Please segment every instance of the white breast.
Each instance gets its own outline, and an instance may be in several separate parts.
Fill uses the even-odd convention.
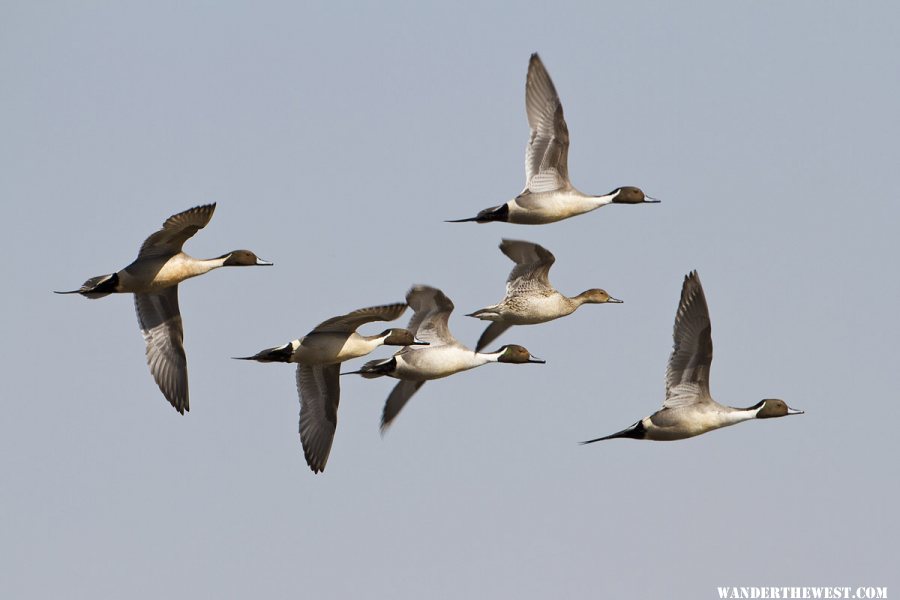
[[[448,346],[428,347],[409,351],[397,355],[397,368],[393,376],[401,379],[422,380],[438,379],[482,365],[489,361],[471,350],[459,346],[447,345]]]
[[[306,364],[325,364],[341,362],[366,355],[380,345],[380,338],[369,340],[354,332],[350,334],[336,333],[318,333],[306,336],[301,341],[299,346],[292,357],[295,362]]]

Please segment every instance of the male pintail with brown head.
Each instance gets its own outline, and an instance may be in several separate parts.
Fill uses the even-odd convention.
[[[195,207],[169,217],[160,230],[149,236],[143,243],[135,260],[125,268],[115,273],[90,278],[77,290],[56,293],[66,294],[77,293],[94,300],[115,293],[132,293],[140,326],[146,343],[147,362],[154,379],[165,397],[180,414],[189,410],[188,378],[181,317],[178,302],[178,284],[186,279],[198,276],[220,267],[231,266],[272,266],[248,250],[235,250],[213,259],[197,259],[181,251],[185,242],[210,221],[216,206],[215,203]]]
[[[639,188],[630,186],[619,187],[606,194],[598,196],[587,195],[574,188],[570,182],[567,163],[569,136],[561,102],[549,75],[536,53],[531,55],[526,82],[526,111],[531,133],[526,150],[526,185],[522,192],[507,203],[482,210],[474,217],[448,221],[487,223],[495,221],[532,225],[551,223],[585,213],[609,204],[629,204],[658,203],[658,200],[645,195]]]

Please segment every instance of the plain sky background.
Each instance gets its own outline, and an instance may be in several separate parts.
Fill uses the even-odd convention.
[[[0,596],[5,598],[488,597],[716,598],[715,586],[886,586],[900,593],[898,575],[898,263],[900,212],[900,10],[896,3],[549,3],[529,10],[511,3],[419,3],[23,2],[0,2],[0,196],[4,206],[0,452]],[[545,366],[491,365],[424,386],[382,440],[377,423],[392,381],[344,377],[337,437],[325,474],[311,474],[300,450],[293,366],[229,360],[298,337],[328,317],[366,306],[399,301],[413,282],[440,286],[456,304],[450,329],[471,346],[485,325],[463,314],[500,300],[511,264],[496,248],[502,236],[536,241],[557,255],[551,281],[566,294],[602,286],[625,304],[584,307],[569,318],[504,334],[548,361]],[[180,286],[193,409],[182,418],[166,402],[149,375],[130,296],[92,300],[50,293],[127,265],[144,239],[171,214],[213,200],[219,204],[211,224],[186,244],[186,251],[202,258],[245,247],[276,263],[272,268],[224,269]],[[696,267],[704,284],[713,323],[712,395],[727,405],[748,406],[765,397],[782,397],[806,415],[742,425],[673,444],[620,440],[583,447],[576,442],[617,431],[660,407],[674,315],[684,274]],[[539,51],[562,99],[571,135],[570,171],[574,185],[594,195],[632,184],[663,200],[659,205],[613,206],[549,226],[446,224],[511,198],[522,189],[525,141],[524,85],[528,56]]]

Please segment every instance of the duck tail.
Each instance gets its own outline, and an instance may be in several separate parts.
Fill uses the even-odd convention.
[[[59,294],[70,294],[77,293],[91,299],[98,299],[116,292],[119,284],[119,278],[117,273],[93,277],[83,283],[81,287],[77,290],[58,292],[60,291],[53,292]]]
[[[509,209],[508,203],[482,210],[474,217],[455,220],[448,220],[444,222],[456,223],[467,222],[487,223],[495,221],[508,221]]]
[[[388,359],[379,359],[366,362],[358,371],[346,372],[340,374],[345,375],[358,374],[365,378],[371,379],[376,378],[390,374],[396,367],[397,362],[395,357]]]
[[[252,356],[244,357],[232,357],[239,360],[254,360],[260,362],[282,362],[286,363],[290,361],[294,351],[293,343],[288,343],[283,346],[276,347],[263,350]]]
[[[579,442],[583,445],[606,440],[618,438],[645,439],[646,435],[646,429],[643,425],[643,421],[639,421],[631,426],[623,430],[610,435],[585,441]]]

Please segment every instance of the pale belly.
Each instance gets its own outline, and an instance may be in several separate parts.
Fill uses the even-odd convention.
[[[218,266],[211,261],[198,261],[183,254],[179,254],[168,258],[153,260],[144,260],[133,263],[118,273],[122,291],[137,293],[153,293],[178,284],[186,279],[205,273]]]
[[[577,193],[566,192],[562,193],[548,193],[530,194],[516,199],[510,203],[508,222],[520,224],[542,224],[551,223],[584,213],[599,207],[597,203]]]
[[[413,350],[397,356],[397,367],[392,376],[397,378],[420,381],[438,379],[466,370],[476,367],[487,362],[478,359],[473,351],[455,347],[437,347]]]
[[[355,333],[351,334],[333,334],[327,333],[321,334],[317,333],[305,336],[292,357],[294,362],[306,364],[326,364],[342,362],[368,354],[375,348],[374,344],[366,342],[362,337]]]
[[[544,323],[567,315],[573,312],[571,306],[565,303],[561,295],[555,294],[547,296],[540,295],[517,297],[504,304],[501,316],[503,322],[515,325],[523,325]]]
[[[692,437],[720,428],[732,425],[747,420],[748,416],[740,413],[714,410],[698,411],[687,409],[663,410],[644,419],[643,424],[647,431],[647,439],[663,441],[677,440]]]

